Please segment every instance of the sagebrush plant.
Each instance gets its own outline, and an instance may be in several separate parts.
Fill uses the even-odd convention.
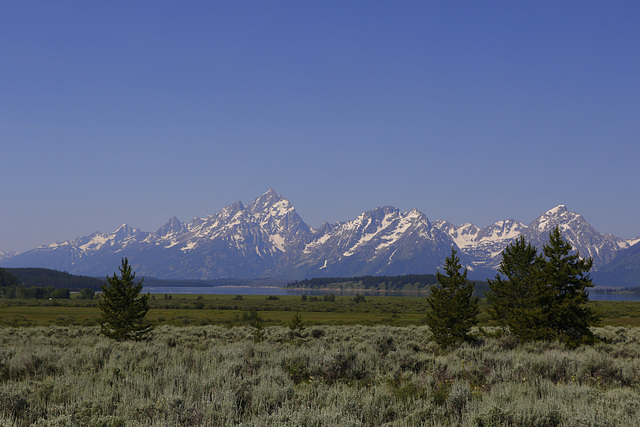
[[[513,347],[510,337],[486,338],[442,351],[426,326],[308,326],[294,342],[287,326],[264,327],[264,340],[255,343],[253,327],[192,326],[176,327],[158,326],[149,340],[141,342],[111,340],[102,335],[99,327],[7,327],[0,329],[0,425],[30,426],[121,425],[163,426],[292,425],[360,425],[561,426],[639,425],[640,409],[640,329],[616,327],[595,328],[594,333],[603,339],[599,344],[568,349],[563,342],[526,343]]]

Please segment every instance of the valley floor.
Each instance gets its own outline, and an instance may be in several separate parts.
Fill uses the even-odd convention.
[[[303,302],[301,296],[221,295],[155,294],[150,299],[150,310],[145,318],[154,325],[165,324],[177,326],[200,326],[209,325],[240,326],[249,324],[249,314],[255,312],[263,321],[266,326],[286,326],[296,312],[301,313],[305,325],[377,325],[404,326],[425,324],[427,306],[425,297],[397,297],[369,296],[357,302],[353,296],[336,296],[334,300],[326,301],[324,296],[310,296]],[[97,299],[88,300],[82,299],[75,293],[71,299],[48,300],[0,298],[0,326],[41,326],[58,325],[94,326],[99,324],[100,312]],[[591,301],[587,304],[601,316],[603,326],[640,326],[640,301]],[[490,326],[494,324],[488,315],[486,299],[480,299],[479,326]]]

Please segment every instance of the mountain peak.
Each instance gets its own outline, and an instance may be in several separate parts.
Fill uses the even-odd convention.
[[[228,207],[230,210],[235,212],[237,211],[244,210],[244,206],[241,201],[237,201],[228,206]]]
[[[157,233],[162,236],[166,236],[167,234],[174,233],[178,233],[184,231],[186,226],[175,216],[172,216],[167,222],[167,223],[160,228]]]
[[[218,215],[222,218],[224,218],[228,219],[233,217],[240,212],[244,211],[245,209],[244,205],[239,201],[237,201],[227,206],[220,211]]]
[[[292,204],[286,199],[278,194],[271,188],[265,193],[259,197],[250,205],[249,210],[252,214],[265,213],[269,213],[277,216],[286,214],[294,210]]]
[[[571,213],[567,210],[566,206],[561,204],[547,211],[532,222],[529,226],[542,231],[547,232],[553,229],[556,225],[560,225],[569,221],[572,217],[577,215]]]
[[[138,230],[125,223],[121,225],[118,229],[113,232],[112,234],[117,235],[115,236],[127,237],[137,232]]]
[[[263,204],[273,203],[282,199],[284,198],[278,194],[273,188],[269,188],[269,190],[257,198],[254,202],[254,204],[258,203]]]
[[[561,204],[547,211],[544,215],[548,216],[559,215],[563,214],[569,211],[568,210],[566,206],[567,205]]]

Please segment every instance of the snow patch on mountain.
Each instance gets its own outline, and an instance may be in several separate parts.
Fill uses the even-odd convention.
[[[632,239],[628,239],[625,241],[628,245],[628,247],[634,246],[635,244],[640,243],[640,237],[639,237]]]
[[[285,241],[284,237],[278,234],[274,234],[276,235],[270,235],[269,238],[270,240],[273,244],[279,251],[284,252],[285,250]]]
[[[91,250],[98,250],[105,244],[110,241],[113,242],[114,235],[108,236],[100,233],[96,233],[88,242],[78,247],[84,252]]]
[[[181,247],[181,251],[186,252],[190,251],[196,247],[197,246],[197,242],[195,241],[190,241],[192,242],[188,242],[182,249]]]
[[[400,240],[400,239],[415,222],[420,217],[412,211],[397,219],[391,220],[388,216],[384,218],[387,220],[384,226],[381,230],[387,230],[392,223],[397,222],[397,225],[386,235],[381,237],[382,242],[374,249],[378,252],[392,246]]]

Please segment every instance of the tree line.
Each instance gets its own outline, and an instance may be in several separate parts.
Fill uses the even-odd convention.
[[[47,299],[51,298],[56,299],[62,299],[69,298],[71,292],[66,288],[57,288],[53,286],[40,287],[30,286],[26,286],[18,280],[18,278],[13,274],[5,269],[0,269],[0,297],[6,298],[33,299]]]
[[[30,287],[34,286],[39,287],[51,286],[55,288],[67,288],[72,291],[77,291],[87,288],[99,291],[104,280],[98,278],[86,276],[73,275],[67,272],[59,271],[54,269],[40,268],[6,268],[5,272],[12,275],[19,282],[18,284],[26,287]]]
[[[562,238],[560,230],[557,226],[549,235],[549,243],[543,246],[542,254],[522,237],[504,249],[502,260],[495,279],[488,281],[489,289],[486,293],[491,317],[497,321],[505,333],[509,333],[522,341],[545,340],[560,340],[571,346],[594,342],[595,338],[590,328],[597,323],[598,318],[593,309],[585,306],[588,299],[587,288],[594,287],[588,274],[594,261],[580,258],[579,253],[572,253],[572,246]],[[467,270],[462,271],[456,252],[452,247],[452,255],[445,260],[444,273],[437,272],[438,284],[431,288],[431,294],[427,299],[428,304],[427,321],[436,341],[444,348],[459,342],[474,340],[470,329],[477,324],[478,309],[478,298],[473,296],[473,283],[467,280]]]
[[[345,288],[352,288],[355,286],[362,289],[370,289],[401,290],[407,286],[416,285],[420,287],[427,287],[438,282],[435,274],[408,274],[397,276],[373,276],[341,277],[322,277],[290,282],[286,284],[286,287],[295,288],[322,288],[339,285]]]
[[[87,279],[100,282],[99,279],[79,276],[74,276],[64,272],[40,268],[30,268],[4,269],[0,268],[0,297],[11,299],[66,299],[70,298],[71,289],[77,289],[78,286],[87,284]],[[80,290],[80,297],[84,299],[92,299],[95,294],[95,290],[88,288],[84,288]],[[39,286],[46,283],[49,286]],[[69,285],[69,287],[62,287],[62,285]]]

